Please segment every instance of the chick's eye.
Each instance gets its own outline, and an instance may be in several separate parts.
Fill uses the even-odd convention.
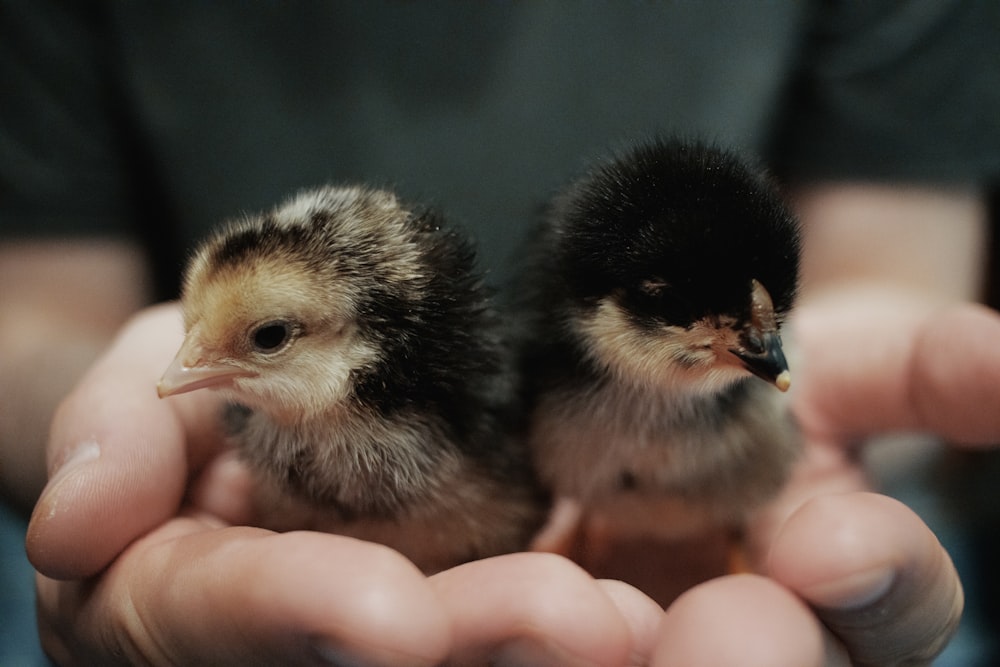
[[[639,289],[642,294],[651,297],[657,297],[663,294],[665,290],[668,290],[670,286],[667,282],[659,278],[648,278],[639,283]]]
[[[268,353],[275,352],[283,348],[290,339],[292,334],[292,329],[290,323],[279,321],[266,323],[253,330],[251,335],[253,346],[258,352]]]

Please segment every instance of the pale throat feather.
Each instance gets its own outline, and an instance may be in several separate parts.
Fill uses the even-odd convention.
[[[748,374],[727,350],[734,344],[736,335],[732,328],[733,320],[722,317],[714,322],[699,320],[688,328],[665,325],[655,331],[642,330],[632,321],[622,307],[613,298],[603,298],[591,313],[581,318],[578,323],[586,354],[591,360],[623,384],[656,387],[661,390],[681,394],[699,394],[720,391]]]

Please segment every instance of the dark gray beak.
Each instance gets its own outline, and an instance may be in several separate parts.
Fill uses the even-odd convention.
[[[781,346],[781,340],[776,332],[768,332],[757,335],[750,335],[746,345],[740,349],[735,349],[731,351],[741,361],[746,369],[758,377],[774,385],[781,391],[786,391],[790,385],[790,375],[787,362]]]
[[[780,391],[787,391],[790,385],[790,375],[787,362],[782,349],[771,298],[762,284],[754,279],[751,284],[751,324],[742,335],[739,348],[730,350],[743,364],[748,371],[777,387]]]

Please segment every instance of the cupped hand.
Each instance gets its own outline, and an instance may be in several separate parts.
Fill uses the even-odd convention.
[[[1000,442],[1000,314],[972,304],[943,306],[901,291],[861,286],[811,300],[795,313],[789,332],[795,350],[792,403],[806,438],[805,453],[783,494],[755,518],[746,535],[751,574],[710,578],[726,568],[725,541],[713,535],[698,545],[618,544],[595,551],[588,543],[575,555],[597,576],[622,577],[666,603],[685,590],[666,610],[651,665],[871,665],[928,664],[954,634],[963,609],[963,590],[949,556],[930,530],[907,506],[869,491],[857,448],[866,436],[897,430],[926,430],[965,447],[988,446]]]
[[[966,444],[988,443],[1000,436],[1000,411],[970,406],[998,406],[1000,316],[986,309],[963,305],[944,310],[894,294],[867,292],[809,304],[797,314],[793,334],[801,353],[795,379],[795,410],[808,436],[807,453],[787,491],[751,527],[755,574],[721,577],[692,588],[663,612],[634,587],[593,579],[568,560],[547,554],[514,554],[467,564],[427,578],[394,551],[345,537],[301,532],[278,534],[232,523],[247,511],[241,469],[220,449],[205,400],[156,400],[154,382],[180,342],[176,308],[157,308],[137,318],[64,404],[55,420],[50,448],[51,479],[29,526],[28,553],[39,572],[39,622],[45,650],[65,664],[122,662],[181,663],[483,664],[490,658],[508,664],[796,665],[849,664],[917,663],[935,654],[952,634],[961,609],[961,586],[939,542],[911,511],[895,501],[862,491],[865,482],[849,446],[865,434],[896,428],[925,428]],[[669,579],[680,569],[642,552],[643,577]],[[615,573],[598,562],[594,573]]]
[[[518,554],[468,564],[428,579],[401,555],[385,547],[341,536],[306,532],[276,533],[254,527],[247,475],[222,446],[215,425],[216,404],[203,392],[160,401],[154,384],[181,341],[180,320],[176,306],[163,306],[138,315],[62,405],[53,423],[49,452],[50,480],[33,514],[27,538],[28,554],[38,571],[39,626],[44,649],[61,664],[335,664],[394,665],[479,664],[489,657],[525,665],[626,664],[634,653],[648,653],[660,609],[638,591],[610,582],[597,582],[568,560],[549,554]]]
[[[793,398],[794,409],[807,437],[807,454],[792,484],[754,527],[761,542],[771,539],[764,571],[810,604],[850,653],[854,665],[928,664],[954,634],[963,608],[963,590],[950,558],[930,530],[905,506],[884,496],[850,490],[860,476],[855,447],[865,436],[898,430],[931,432],[959,446],[984,447],[1000,441],[1000,314],[974,304],[941,305],[897,290],[860,286],[819,296],[801,308],[793,323],[793,336],[800,354],[799,391]]]

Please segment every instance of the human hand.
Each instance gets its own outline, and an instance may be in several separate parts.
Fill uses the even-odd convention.
[[[142,394],[177,344],[172,311],[156,310],[134,324],[61,409],[53,431],[52,460],[58,463],[78,451],[80,466],[55,474],[34,514],[28,546],[38,570],[58,578],[92,577],[81,582],[39,578],[40,625],[47,650],[62,662],[110,659],[176,662],[319,659],[321,646],[370,663],[435,664],[446,656],[471,665],[494,648],[521,664],[572,664],[571,655],[594,664],[712,664],[720,651],[737,651],[740,664],[819,664],[843,655],[839,642],[827,642],[816,616],[800,599],[811,602],[859,662],[879,662],[877,650],[888,647],[907,658],[932,653],[949,637],[960,606],[960,587],[946,555],[923,524],[901,505],[871,494],[829,495],[861,487],[861,476],[842,445],[853,436],[894,426],[924,426],[970,441],[988,442],[998,430],[995,415],[960,410],[966,401],[942,402],[962,390],[967,400],[995,401],[999,362],[987,343],[1000,329],[996,314],[966,306],[940,318],[915,305],[888,323],[881,316],[862,321],[881,325],[862,333],[875,362],[829,352],[857,341],[858,300],[801,312],[796,335],[808,363],[797,374],[799,415],[810,436],[810,452],[793,486],[753,530],[762,551],[770,549],[769,578],[743,576],[717,579],[684,595],[665,615],[634,589],[612,582],[595,582],[566,560],[540,554],[517,554],[464,565],[426,580],[400,557],[381,547],[331,535],[270,532],[227,525],[221,518],[244,510],[231,504],[241,482],[210,437],[202,437],[209,412],[198,404],[178,402],[171,408]],[[920,408],[894,399],[910,379],[921,379]],[[973,340],[936,349],[935,342],[957,332]],[[859,397],[861,406],[890,406],[864,415],[850,403]],[[179,515],[189,473],[192,478],[188,503]],[[879,645],[865,645],[866,632],[875,629]],[[883,313],[885,301],[872,299],[872,310]],[[887,357],[876,354],[881,346],[897,352]],[[936,404],[953,412],[925,409]]]
[[[948,555],[927,528],[903,505],[872,494],[826,495],[822,487],[841,483],[857,468],[856,445],[867,435],[901,430],[930,432],[959,447],[986,447],[1000,443],[1000,370],[1000,317],[995,311],[972,304],[941,304],[902,291],[859,286],[819,296],[800,310],[793,324],[801,355],[800,393],[794,397],[796,414],[807,435],[809,450],[797,480],[762,521],[761,533],[778,530],[766,571],[819,609],[824,622],[846,642],[857,664],[892,664],[928,662],[953,634],[962,610],[962,589]],[[781,519],[799,505],[803,508],[779,529]],[[817,499],[801,506],[807,496]],[[841,588],[838,581],[852,584]]]
[[[984,446],[1000,441],[1000,349],[1000,315],[985,308],[971,305],[940,306],[902,292],[860,287],[831,293],[806,304],[793,316],[791,337],[797,349],[792,404],[806,436],[806,453],[786,491],[749,528],[751,566],[769,578],[723,577],[691,589],[669,608],[659,632],[653,665],[753,664],[847,664],[880,665],[929,663],[953,634],[962,610],[961,584],[947,554],[929,529],[904,505],[883,496],[862,491],[866,484],[855,447],[864,436],[892,430],[924,430],[968,446]],[[706,627],[725,627],[725,642],[706,638]],[[791,640],[803,645],[799,663],[788,659]]]
[[[40,632],[45,650],[58,662],[67,664],[130,663],[181,664],[313,663],[406,665],[481,664],[487,655],[521,664],[623,664],[653,629],[660,610],[637,591],[613,582],[596,582],[568,560],[549,554],[520,554],[468,564],[428,579],[399,554],[381,546],[340,536],[305,532],[275,533],[254,527],[248,480],[241,465],[222,448],[215,425],[215,407],[205,394],[157,400],[154,383],[178,346],[181,334],[178,310],[169,305],[145,312],[129,325],[109,351],[61,406],[53,425],[49,455],[51,477],[32,518],[27,541],[30,558],[40,573],[37,582]]]

